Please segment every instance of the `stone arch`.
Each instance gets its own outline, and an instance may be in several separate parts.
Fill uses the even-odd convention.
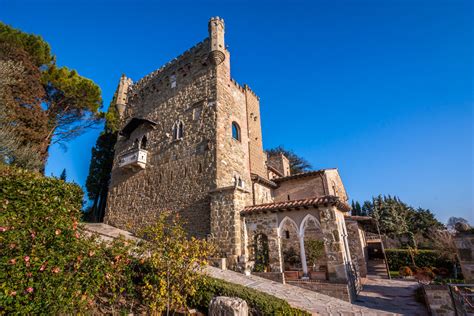
[[[301,222],[299,229],[301,236],[304,236],[305,230],[307,226],[305,225],[309,224],[309,221],[313,221],[317,228],[321,229],[321,226],[319,221],[315,216],[311,214],[307,214],[303,219]]]
[[[286,223],[287,225],[287,222],[292,226],[294,227],[298,235],[300,235],[300,231],[298,226],[294,220],[287,216],[285,216],[285,217],[280,223],[278,227],[278,237],[283,237],[283,230],[285,226]]]
[[[281,251],[282,265],[283,271],[301,271],[302,267],[301,253],[300,234],[299,228],[295,221],[291,218],[287,216],[280,223],[278,229],[278,234],[281,246]]]

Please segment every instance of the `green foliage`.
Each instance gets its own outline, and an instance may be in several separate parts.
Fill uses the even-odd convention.
[[[283,154],[287,157],[289,161],[291,174],[295,174],[305,172],[311,170],[312,168],[311,164],[305,159],[299,156],[291,150],[287,149],[282,146],[279,146],[272,149],[267,150],[268,155],[270,155],[270,156],[282,153]]]
[[[362,206],[357,202],[352,201],[353,213],[355,215],[372,216],[378,223],[381,233],[391,238],[399,240],[407,246],[416,247],[423,245],[428,247],[432,247],[432,241],[430,241],[433,235],[433,230],[444,229],[444,225],[438,221],[430,210],[419,208],[415,209],[402,201],[397,197],[379,195],[370,201],[365,201]]]
[[[67,176],[66,169],[63,169],[63,170],[60,175],[59,179],[65,181],[67,181]]]
[[[414,260],[416,267],[430,267],[445,268],[452,272],[453,268],[454,262],[447,259],[442,256],[439,252],[430,250],[417,250],[414,254],[407,249],[385,249],[388,264],[390,270],[397,271],[401,268],[405,266],[415,268],[413,265],[413,261]],[[412,254],[414,256],[412,261]]]
[[[209,304],[213,297],[218,296],[238,297],[246,301],[249,306],[249,315],[311,315],[308,313],[292,307],[285,301],[270,295],[239,285],[234,284],[221,280],[216,279],[209,277],[207,277],[199,281],[197,293],[189,299],[189,306],[194,306],[204,311],[208,309]]]
[[[255,234],[254,245],[255,260],[254,271],[257,272],[264,272],[266,269],[269,263],[269,252],[268,237],[264,234],[257,234],[256,236]]]
[[[75,70],[71,70],[66,67],[57,67],[49,46],[41,37],[22,32],[0,22],[0,57],[3,61],[19,63],[25,68],[15,82],[9,85],[10,93],[6,96],[15,102],[9,102],[9,106],[14,114],[10,119],[12,123],[21,132],[26,144],[33,143],[38,146],[45,162],[49,145],[53,143],[63,144],[99,122],[102,116],[99,110],[102,105],[101,90],[93,81],[79,75]]]
[[[115,105],[117,92],[116,91],[105,116],[105,126],[103,131],[96,141],[95,147],[92,150],[91,160],[89,168],[89,173],[86,182],[86,187],[88,194],[88,198],[94,202],[89,209],[86,215],[86,220],[95,222],[101,220],[105,212],[107,193],[112,170],[115,151],[114,151],[120,124],[119,115]]]
[[[315,266],[320,259],[325,255],[324,241],[320,240],[310,239],[306,240],[305,241],[305,248],[306,256],[307,260],[310,265],[311,266]]]
[[[188,238],[179,217],[166,212],[161,212],[154,224],[144,229],[140,235],[145,240],[138,249],[144,265],[148,267],[148,272],[143,277],[142,295],[145,303],[153,314],[178,310],[186,306],[187,299],[196,293],[198,283],[203,277],[201,270],[207,263],[206,259],[210,256],[212,249],[211,245],[203,239]]]
[[[127,257],[130,246],[119,239],[107,247],[93,237],[87,237],[82,231],[79,221],[82,198],[82,191],[78,186],[53,178],[44,177],[38,174],[0,166],[0,248],[0,304],[3,313],[28,314],[73,314],[83,312],[93,307],[98,298],[107,298],[107,304],[113,306],[120,305],[121,298],[131,294],[130,281],[130,261]]]
[[[0,23],[0,42],[8,43],[24,50],[30,55],[32,60],[37,67],[50,64],[54,62],[54,58],[51,54],[51,50],[49,45],[42,37],[32,34],[28,34],[21,31],[13,28],[1,22]]]

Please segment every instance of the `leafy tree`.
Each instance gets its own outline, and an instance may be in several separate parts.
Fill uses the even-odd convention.
[[[267,150],[268,155],[270,156],[279,154],[283,154],[287,157],[289,161],[291,174],[295,174],[305,172],[311,170],[312,168],[311,164],[305,159],[301,157],[296,154],[291,150],[287,149],[280,145],[280,146]]]
[[[458,222],[459,223],[469,224],[469,222],[465,219],[461,217],[450,217],[448,220],[446,225],[449,230],[451,231],[455,231],[455,226]]]
[[[10,109],[8,120],[22,138],[22,143],[37,146],[43,158],[43,166],[45,163],[49,146],[55,142],[64,146],[66,142],[79,135],[86,129],[98,123],[102,116],[99,110],[102,104],[100,88],[90,80],[79,75],[75,70],[71,70],[66,67],[58,67],[55,60],[55,56],[51,54],[50,45],[40,37],[20,31],[0,22],[0,60],[6,62],[13,62],[23,67],[23,71],[18,74],[17,80],[10,84],[3,96],[5,106]]]
[[[417,247],[418,244],[426,240],[432,240],[433,236],[432,231],[434,229],[440,230],[444,229],[444,225],[438,221],[430,210],[419,208],[415,209],[402,201],[397,196],[384,196],[380,195],[369,201],[365,201],[362,206],[356,202],[352,201],[353,213],[372,216],[378,223],[381,233],[386,235],[391,238],[395,239],[402,240],[412,247]]]
[[[64,168],[60,175],[59,179],[65,181],[67,180],[66,168],[65,170]]]
[[[176,311],[186,306],[187,299],[194,295],[198,289],[198,283],[204,277],[200,272],[206,263],[207,257],[211,255],[213,248],[207,241],[193,238],[188,238],[179,217],[170,213],[163,212],[158,217],[155,224],[143,230],[140,235],[146,242],[142,243],[142,262],[149,269],[147,274],[143,276],[143,296],[147,305],[151,310],[153,314],[161,314],[165,311],[168,316],[171,311]]]
[[[305,240],[305,248],[306,256],[307,260],[310,265],[310,266],[315,267],[318,262],[324,255],[325,254],[324,241],[320,240],[312,239],[307,239],[309,240]]]
[[[26,52],[0,41],[0,129],[3,157],[3,162],[34,170],[42,168],[42,160],[45,152],[42,144],[46,132],[47,118],[41,107],[40,98],[43,94],[43,88],[39,82],[40,76],[40,71],[29,59]]]

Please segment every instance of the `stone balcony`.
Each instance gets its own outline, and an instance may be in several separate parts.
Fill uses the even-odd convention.
[[[146,167],[147,157],[148,152],[146,150],[142,149],[134,149],[124,153],[119,156],[119,168],[143,169]]]

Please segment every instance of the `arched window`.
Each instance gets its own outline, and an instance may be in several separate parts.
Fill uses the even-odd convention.
[[[236,122],[232,122],[232,138],[239,141],[241,140],[241,133],[239,125]]]
[[[182,121],[177,121],[173,126],[173,139],[175,140],[182,139],[184,135],[184,125]]]
[[[147,148],[147,139],[146,135],[144,135],[141,140],[140,145],[140,149],[142,149],[146,150]]]

